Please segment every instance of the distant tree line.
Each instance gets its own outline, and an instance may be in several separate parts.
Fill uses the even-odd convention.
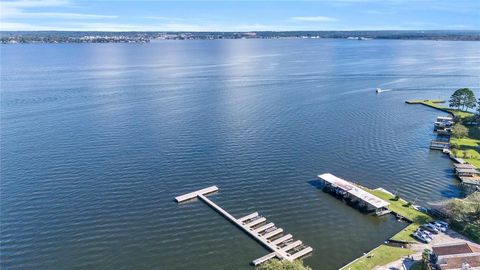
[[[263,31],[241,32],[133,32],[115,32],[75,31],[0,31],[0,41],[3,43],[68,43],[101,42],[147,42],[152,39],[168,36],[168,39],[229,39],[252,38],[266,39],[285,38],[337,38],[360,37],[372,39],[397,39],[420,40],[459,40],[480,41],[480,31],[475,30],[467,31],[442,30],[422,31],[393,31],[388,31]],[[92,39],[85,39],[81,37],[97,37]]]
[[[9,36],[0,38],[0,43],[4,44],[13,43],[146,43],[150,42],[150,38],[131,36],[83,36],[79,37],[75,36],[69,37],[71,36]]]

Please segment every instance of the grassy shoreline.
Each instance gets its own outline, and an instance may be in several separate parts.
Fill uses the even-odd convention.
[[[389,239],[389,240],[406,243],[417,242],[411,235],[420,225],[433,221],[433,219],[428,215],[413,208],[413,206],[408,204],[408,202],[402,199],[395,200],[395,196],[380,189],[371,190],[369,189],[364,189],[368,192],[390,203],[390,204],[387,208],[394,213],[399,215],[410,222],[412,223]]]
[[[447,107],[440,105],[446,103],[446,101],[442,100],[437,100],[431,99],[433,100],[409,100],[405,101],[405,103],[410,104],[420,104],[440,110],[449,113],[453,116],[462,119],[474,116],[474,113],[464,111]]]
[[[411,235],[420,225],[431,221],[434,219],[426,214],[415,209],[406,201],[402,199],[396,200],[394,195],[383,189],[369,189],[365,187],[360,187],[364,190],[390,203],[387,207],[392,212],[401,216],[411,223],[388,240],[407,244],[410,243],[417,242]],[[412,249],[397,247],[382,244],[374,249],[373,250],[351,262],[340,269],[341,270],[349,270],[371,269],[377,266],[382,266],[407,256],[416,253]]]
[[[453,153],[457,157],[462,158],[473,165],[480,168],[480,154],[479,150],[480,142],[480,129],[476,126],[467,126],[468,130],[468,136],[465,138],[451,138],[450,142],[454,149],[458,149]],[[408,104],[420,104],[446,112],[450,114],[459,121],[462,122],[474,116],[474,113],[455,109],[453,109],[440,105],[446,102],[445,101],[439,100],[409,100],[405,102]]]
[[[408,247],[403,248],[402,247],[390,246],[387,244],[382,244],[367,253],[344,266],[339,270],[355,270],[372,269],[376,266],[382,266],[417,252],[409,249],[408,244],[419,242],[410,235],[422,224],[430,222],[434,220],[430,215],[417,210],[405,200],[400,198],[396,199],[393,194],[381,188],[375,189],[370,189],[360,185],[359,187],[372,194],[390,203],[387,207],[389,210],[412,223],[391,237],[388,241],[399,243],[404,243]],[[471,240],[475,242],[475,238]]]
[[[398,247],[394,247],[382,244],[375,248],[363,256],[358,258],[341,268],[340,270],[359,270],[372,269],[376,266],[382,266],[406,256],[416,253],[412,250]]]
[[[406,201],[402,199],[395,199],[394,195],[382,189],[369,189],[365,187],[360,188],[390,203],[388,209],[411,222],[410,224],[389,239],[390,241],[403,243],[407,244],[417,242],[411,235],[421,224],[427,223],[433,220],[431,216],[415,209]],[[349,270],[372,269],[376,266],[382,266],[407,256],[416,252],[407,248],[395,247],[384,244],[382,244],[366,254],[358,258],[341,268],[340,270]],[[450,142],[458,145],[459,149],[463,151],[468,151],[473,158],[466,158],[462,156],[457,156],[463,158],[470,163],[480,168],[480,154],[477,147],[480,146],[480,130],[476,127],[469,127],[469,133],[467,138],[458,139],[452,138]],[[473,113],[449,108],[442,105],[446,102],[443,100],[408,100],[406,104],[421,104],[451,114],[453,117],[462,121],[475,115]],[[475,152],[478,156],[474,156]],[[474,151],[474,153],[469,152]]]
[[[475,119],[475,113],[453,109],[440,105],[441,104],[446,102],[438,100],[411,100],[405,102],[409,104],[420,104],[447,112],[454,116],[455,120],[465,125],[468,130],[467,136],[463,138],[450,138],[451,149],[452,153],[455,157],[462,158],[469,163],[480,169],[480,128],[476,125],[467,125],[473,120],[474,123],[480,120]],[[453,226],[458,232],[462,233],[468,237],[473,241],[478,243],[480,240],[480,226],[475,224],[470,224],[454,223]],[[464,199],[457,199],[461,202],[467,200],[468,197]]]

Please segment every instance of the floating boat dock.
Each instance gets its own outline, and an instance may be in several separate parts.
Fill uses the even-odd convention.
[[[454,164],[456,176],[461,180],[462,184],[480,187],[480,173],[474,165],[466,163],[458,163]]]
[[[438,116],[436,121],[434,123],[434,128],[443,128],[450,127],[454,124],[454,120],[453,117],[447,116]]]
[[[447,141],[442,141],[432,140],[430,144],[430,149],[437,150],[441,150],[443,151],[445,149],[450,149],[450,143]]]
[[[445,152],[450,149],[449,136],[450,138],[451,132],[451,127],[453,126],[454,122],[454,121],[453,117],[449,116],[438,116],[435,122],[434,123],[434,132],[436,132],[437,136],[437,140],[432,140],[430,144],[430,149],[437,150],[442,150]]]
[[[375,196],[370,193],[365,191],[356,185],[350,182],[333,175],[329,173],[318,175],[318,176],[324,184],[324,189],[332,193],[345,199],[348,199],[359,203],[361,207],[365,207],[368,212],[375,212],[376,215],[382,215],[392,212],[386,208],[389,204],[389,203]]]
[[[206,188],[183,195],[175,197],[175,200],[179,203],[188,201],[197,198],[201,200],[234,224],[271,251],[271,253],[252,261],[252,264],[256,266],[273,258],[277,258],[283,260],[287,260],[291,261],[295,259],[300,258],[312,252],[312,248],[306,245],[301,240],[294,241],[291,234],[283,235],[283,229],[277,227],[273,222],[267,222],[267,219],[256,212],[237,219],[205,196],[206,195],[218,191],[218,187],[214,186]]]
[[[446,154],[454,161],[455,173],[462,183],[464,185],[468,187],[472,187],[478,190],[480,189],[480,173],[475,166],[469,164],[464,160],[460,158],[455,157],[450,149],[450,144],[449,140],[444,140],[443,136],[450,137],[451,132],[451,128],[454,124],[454,118],[449,116],[438,116],[436,122],[434,122],[434,131],[438,133],[437,140],[432,140],[430,144],[430,149],[438,150],[442,150]]]
[[[451,127],[453,126],[454,122],[452,117],[448,116],[438,116],[436,122],[434,122],[434,132],[436,132],[438,136],[442,137],[450,137],[451,133]]]
[[[453,154],[452,155],[450,151],[446,154],[449,154],[450,159],[451,159],[456,163],[461,164],[465,164],[467,163],[464,159],[455,157]]]

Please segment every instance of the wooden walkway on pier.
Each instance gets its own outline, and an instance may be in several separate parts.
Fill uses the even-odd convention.
[[[312,248],[303,244],[302,241],[294,241],[292,235],[283,235],[283,229],[276,227],[274,223],[268,222],[266,218],[261,216],[257,211],[253,213],[237,219],[205,196],[206,194],[218,191],[216,186],[203,189],[176,197],[175,199],[178,203],[187,201],[197,197],[223,216],[241,229],[272,252],[251,262],[256,266],[273,258],[283,259],[291,261],[304,256],[312,252]]]
[[[466,163],[457,163],[455,164],[454,165],[456,174],[463,184],[475,187],[480,187],[480,173],[474,165]]]
[[[429,148],[435,150],[439,150],[450,149],[450,143],[447,141],[442,141],[432,140]]]

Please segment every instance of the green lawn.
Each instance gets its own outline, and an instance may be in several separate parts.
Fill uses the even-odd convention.
[[[463,146],[476,147],[480,144],[480,140],[472,138],[451,138],[451,143],[456,143]]]
[[[349,270],[347,269],[355,270],[359,270],[372,269],[376,266],[381,266],[397,260],[401,258],[415,253],[413,250],[396,247],[387,246],[383,244],[369,252],[368,254],[362,257],[350,264],[345,266],[340,270]]]
[[[392,240],[406,242],[413,242],[418,241],[412,237],[411,234],[415,232],[420,225],[421,224],[413,223],[412,223],[398,233],[394,235],[394,236],[390,238]]]
[[[445,100],[435,99],[432,99],[428,100],[410,100],[406,101],[406,103],[411,104],[417,104],[428,103],[437,106],[437,104],[442,103],[446,103],[446,101]]]
[[[477,167],[478,168],[480,168],[480,159],[464,159],[464,160],[473,165]]]
[[[470,117],[474,115],[474,113],[470,112],[466,112],[461,110],[453,109],[446,109],[449,111],[453,113],[453,114],[461,119],[464,119]]]
[[[414,222],[398,233],[391,238],[391,240],[401,241],[408,242],[413,242],[417,241],[410,235],[422,224],[427,223],[432,221],[433,219],[428,215],[415,209],[411,206],[407,206],[407,202],[401,199],[395,201],[393,196],[381,190],[364,189],[368,192],[390,203],[388,209]]]
[[[453,150],[456,157],[463,158],[469,163],[479,168],[480,168],[480,155],[479,151],[480,141],[480,136],[478,131],[478,127],[469,127],[469,133],[468,138],[450,138],[451,146],[457,150]]]
[[[457,117],[461,118],[462,119],[470,117],[474,115],[474,113],[450,108],[442,105],[441,104],[446,102],[443,100],[408,100],[410,101],[406,101],[406,103],[411,104],[421,104],[450,113]]]
[[[388,205],[389,210],[393,211],[414,222],[422,224],[428,222],[432,220],[430,216],[415,209],[411,206],[407,206],[405,201],[401,199],[396,201],[394,200],[394,196],[385,192],[381,190],[377,190],[365,189],[370,193],[390,203],[389,207]]]

